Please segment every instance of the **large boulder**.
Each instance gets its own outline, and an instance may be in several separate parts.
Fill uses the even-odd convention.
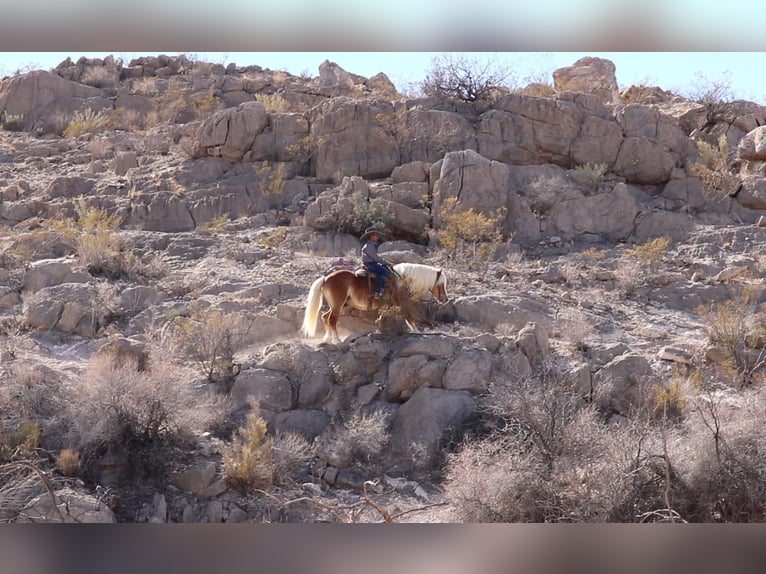
[[[398,408],[393,419],[390,443],[392,457],[395,462],[405,468],[415,468],[426,469],[433,465],[444,443],[464,426],[474,413],[476,406],[476,399],[468,391],[451,391],[426,387],[420,387],[407,402]]]
[[[742,159],[752,161],[766,161],[766,126],[759,126],[746,134],[739,142],[737,146],[737,155]]]
[[[620,101],[616,75],[616,65],[611,61],[606,59],[594,57],[585,57],[576,61],[573,65],[557,69],[553,72],[554,88],[557,92],[571,91],[588,93],[596,95],[607,103],[616,103]]]
[[[195,157],[215,156],[223,158],[231,162],[239,162],[251,150],[257,135],[263,131],[268,124],[269,116],[264,105],[256,101],[249,101],[241,104],[235,108],[228,108],[215,113],[202,122],[197,132],[194,153]]]
[[[323,105],[311,127],[311,138],[316,146],[316,176],[319,181],[337,183],[345,176],[356,175],[371,179],[387,177],[400,162],[399,148],[390,127],[382,124],[380,118],[393,117],[393,107],[390,103],[378,100],[354,100],[344,97],[337,97]]]
[[[471,209],[488,217],[496,217],[500,208],[507,210],[505,217],[501,220],[502,230],[507,235],[513,234],[514,238],[521,243],[537,242],[540,238],[540,226],[529,206],[512,187],[511,168],[503,163],[492,161],[474,151],[465,150],[447,154],[441,164],[438,178],[434,184],[434,195],[432,209],[433,224],[437,229],[443,226],[445,221],[447,203],[450,198],[458,200],[460,209]]]
[[[0,81],[0,116],[15,116],[21,118],[21,124],[25,130],[41,129],[47,132],[61,133],[66,123],[61,117],[71,117],[73,111],[89,107],[95,112],[111,106],[102,89],[67,80],[56,74],[46,71],[34,71],[27,74],[11,76]]]

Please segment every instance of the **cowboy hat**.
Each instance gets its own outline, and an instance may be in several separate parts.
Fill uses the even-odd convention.
[[[374,227],[368,227],[365,231],[360,238],[360,241],[364,242],[372,235],[378,235],[382,239],[386,235],[382,231]]]

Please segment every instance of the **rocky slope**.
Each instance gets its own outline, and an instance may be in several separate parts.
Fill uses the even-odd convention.
[[[500,91],[488,101],[469,103],[402,97],[383,74],[364,79],[325,61],[316,78],[160,56],[129,62],[83,59],[0,81],[0,305],[2,325],[0,420],[3,519],[12,520],[231,522],[260,521],[454,521],[490,518],[465,513],[454,458],[465,442],[494,436],[497,397],[550,374],[596,411],[605,430],[646,420],[648,434],[691,431],[704,394],[732,413],[750,403],[760,369],[764,200],[762,132],[766,108],[747,102],[692,103],[658,90],[617,92],[613,68],[588,59],[554,75],[556,92],[547,98]],[[344,341],[336,346],[299,336],[310,283],[335,264],[357,262],[358,234],[369,223],[383,222],[391,233],[381,252],[392,261],[424,262],[444,268],[451,302],[424,306],[425,329],[415,334],[365,313],[340,319]],[[494,224],[487,256],[445,247],[456,204],[465,216]],[[239,483],[232,478],[245,426],[254,412],[269,426],[250,455],[268,461],[268,477]],[[695,167],[724,134],[731,186],[715,192]],[[738,355],[710,333],[731,323],[717,304],[734,308]],[[663,404],[675,410],[671,432],[656,408]],[[68,473],[61,456],[67,448],[80,463]],[[671,400],[668,393],[680,379],[683,389]]]

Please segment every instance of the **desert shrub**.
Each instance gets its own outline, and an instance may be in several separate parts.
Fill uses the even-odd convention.
[[[553,86],[548,83],[542,82],[532,82],[523,87],[516,89],[515,92],[521,95],[535,97],[542,97],[549,98],[554,96],[556,92]]]
[[[502,207],[491,214],[485,214],[476,211],[472,208],[466,209],[461,206],[456,198],[448,198],[443,202],[441,212],[442,224],[436,235],[439,244],[449,251],[450,255],[472,265],[478,263],[487,262],[496,251],[505,241],[500,225],[506,214],[506,208]]]
[[[134,478],[148,477],[161,479],[166,471],[170,449],[186,440],[192,433],[204,430],[218,415],[219,406],[210,393],[203,392],[193,384],[189,371],[178,365],[171,364],[165,356],[151,356],[151,370],[140,370],[127,359],[119,364],[104,356],[95,356],[85,371],[73,384],[73,398],[67,410],[69,428],[64,438],[66,444],[84,454],[84,473],[97,455],[107,452],[118,452],[126,457],[130,474]]]
[[[0,460],[8,457],[16,450],[27,451],[42,446],[46,448],[55,448],[59,433],[65,425],[62,420],[66,407],[70,400],[67,388],[52,371],[43,367],[15,362],[6,368],[5,376],[0,385]]]
[[[112,278],[118,278],[123,276],[134,277],[136,271],[140,264],[134,255],[124,251],[121,239],[115,232],[122,223],[123,218],[115,214],[111,214],[102,209],[89,207],[81,196],[75,203],[76,220],[70,223],[76,235],[75,244],[79,261],[88,268],[89,273],[97,276],[101,275]]]
[[[617,283],[623,296],[628,297],[634,296],[640,287],[648,284],[656,278],[659,265],[665,256],[670,242],[668,238],[659,237],[625,250],[617,263],[615,270],[615,275]]]
[[[109,127],[109,115],[103,110],[97,112],[89,107],[82,110],[77,110],[63,131],[63,137],[76,137],[85,133],[97,133],[103,131]]]
[[[383,411],[375,411],[370,413],[354,413],[344,424],[345,438],[351,446],[352,457],[369,463],[382,453],[390,439],[388,415]]]
[[[275,249],[282,245],[287,237],[288,227],[286,226],[280,226],[270,230],[260,233],[259,234],[257,239],[259,244],[267,248]]]
[[[575,308],[567,308],[562,311],[559,316],[560,325],[559,329],[565,339],[575,350],[581,351],[585,351],[589,348],[588,341],[594,334],[596,330],[594,323],[594,318],[581,309]]]
[[[587,164],[575,166],[574,170],[571,173],[571,178],[581,189],[584,193],[589,194],[596,192],[603,179],[604,174],[608,171],[607,163],[593,164],[587,163]]]
[[[378,410],[367,413],[357,412],[352,413],[344,420],[340,420],[318,438],[315,444],[317,455],[334,466],[343,467],[354,465],[370,470],[378,470],[382,461],[381,455],[390,440],[390,423],[389,414],[382,410]]]
[[[659,263],[667,253],[667,250],[670,243],[669,239],[665,237],[659,237],[654,239],[650,240],[626,250],[625,255],[629,257],[633,257],[639,259],[651,267]]]
[[[490,58],[483,62],[460,54],[455,55],[447,54],[432,58],[431,67],[424,80],[420,84],[420,89],[424,95],[429,96],[444,97],[469,102],[487,99],[496,91],[501,88],[506,88],[513,77],[512,69]]]
[[[276,94],[258,94],[255,99],[264,105],[268,111],[283,112],[289,112],[291,108],[290,104],[283,96]]]
[[[261,194],[265,196],[270,196],[275,197],[281,195],[285,185],[286,167],[286,163],[280,163],[275,167],[266,160],[255,167],[255,172],[257,179],[257,184]]]
[[[80,474],[81,468],[81,460],[80,455],[78,452],[71,449],[62,449],[56,457],[55,465],[57,470],[63,475],[69,477],[76,477]]]
[[[738,177],[729,170],[729,146],[726,134],[721,134],[715,146],[703,140],[697,140],[697,144],[700,160],[691,165],[691,172],[698,177],[713,199],[734,190],[739,183]]]
[[[250,412],[247,417],[245,424],[237,432],[231,444],[222,449],[223,467],[226,482],[232,487],[246,492],[252,488],[267,489],[273,485],[274,477],[274,459],[273,455],[274,439],[267,435],[267,425],[257,412]]]
[[[558,180],[551,177],[539,177],[530,182],[529,191],[525,196],[530,209],[539,217],[544,216],[549,213],[560,197]]]
[[[206,377],[209,382],[221,381],[231,376],[235,366],[235,356],[250,340],[253,324],[251,320],[238,314],[226,314],[218,310],[208,310],[192,307],[188,316],[176,317],[172,325],[172,337],[175,348],[193,360],[199,369]]]
[[[24,114],[10,114],[6,111],[3,112],[2,121],[0,123],[5,130],[17,132],[19,131],[23,131],[24,127]]]
[[[654,397],[654,412],[656,417],[666,418],[677,420],[682,416],[686,408],[687,402],[686,392],[684,388],[684,378],[677,373],[675,373],[666,384],[656,383],[652,386]]]
[[[295,482],[295,478],[308,468],[314,456],[313,446],[303,435],[293,432],[278,432],[274,438],[273,451],[273,477],[275,484],[281,484],[286,485]]]
[[[496,383],[483,402],[491,431],[488,435],[468,438],[457,452],[448,455],[445,470],[444,493],[462,522],[636,522],[678,517],[678,508],[686,508],[688,492],[669,452],[683,434],[671,427],[659,427],[646,418],[626,419],[618,424],[606,424],[594,401],[589,400],[567,375],[564,366],[555,368],[549,363],[531,375]]]
[[[385,230],[390,226],[393,220],[387,202],[381,198],[373,198],[369,200],[360,194],[354,194],[349,198],[335,203],[327,214],[317,218],[314,225],[316,229],[324,231],[336,231],[359,236],[369,227],[374,227]]]
[[[204,235],[216,236],[222,233],[226,224],[229,220],[229,214],[226,212],[203,223],[197,226],[197,231]]]
[[[697,311],[704,322],[704,327],[710,343],[723,351],[725,355],[723,367],[741,384],[750,384],[759,380],[762,375],[761,371],[766,364],[766,349],[752,349],[754,342],[766,335],[766,320],[758,311],[757,302],[745,292],[739,298],[698,307]]]
[[[285,146],[285,152],[293,161],[305,163],[311,161],[311,159],[315,157],[318,148],[322,143],[324,139],[310,134],[303,137],[295,143]]]
[[[709,388],[692,399],[693,407],[689,415],[684,452],[691,453],[684,458],[685,476],[691,496],[683,511],[688,520],[696,522],[762,522],[766,517],[766,439],[764,414],[764,390],[760,386],[747,389],[740,399],[741,405],[732,410],[726,403],[724,395]]]
[[[688,99],[694,101],[707,105],[719,105],[734,100],[734,95],[731,88],[731,71],[724,72],[720,78],[716,79],[708,78],[703,72],[699,71],[695,73],[695,80],[692,84],[682,95]]]
[[[588,262],[592,262],[601,260],[605,258],[608,254],[607,250],[592,246],[585,249],[578,254],[580,258]]]

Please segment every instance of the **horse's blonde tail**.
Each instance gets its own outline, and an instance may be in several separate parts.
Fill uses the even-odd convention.
[[[316,333],[323,296],[323,287],[325,279],[323,276],[313,282],[309,291],[306,302],[306,308],[304,313],[304,317],[301,329],[301,333],[307,337],[314,337]]]

